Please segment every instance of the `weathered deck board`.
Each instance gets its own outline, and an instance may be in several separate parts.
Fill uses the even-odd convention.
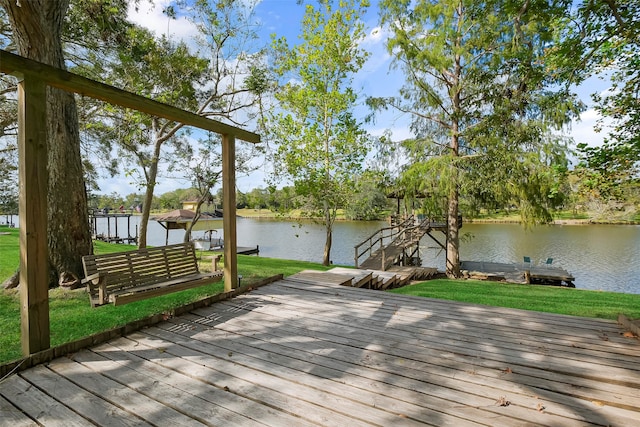
[[[372,270],[376,269],[386,269],[393,264],[396,260],[404,251],[404,247],[400,245],[390,244],[384,248],[384,268],[383,267],[383,251],[380,249],[374,251],[371,256],[359,264],[359,268]]]
[[[162,359],[176,360],[169,352],[172,348],[158,347],[149,347],[123,338],[114,342],[114,347],[107,344],[99,347],[92,352],[81,352],[73,359],[98,372],[105,372],[105,375],[116,381],[121,378],[127,378],[127,383],[136,391],[201,421],[206,424],[223,425],[264,425],[256,419],[269,420],[271,424],[287,426],[306,425],[298,419],[282,412],[270,411],[268,407],[256,405],[251,400],[230,394],[225,388],[229,386],[226,382],[218,387],[197,383],[198,373],[187,370],[185,375],[163,367]],[[193,367],[192,363],[181,360],[179,366],[189,365]],[[182,355],[188,360],[193,356],[193,352]],[[194,393],[194,388],[199,393]]]
[[[343,267],[335,267],[331,269],[326,273],[348,276],[351,278],[351,286],[359,288],[364,287],[369,288],[373,279],[373,272],[359,269],[355,269]]]
[[[37,424],[33,420],[29,418],[20,410],[14,406],[7,400],[0,396],[0,419],[3,425],[14,427],[37,427]]]
[[[48,394],[64,401],[66,406],[82,416],[100,425],[119,426],[125,427],[130,426],[152,426],[136,417],[134,413],[125,411],[95,395],[88,392],[62,376],[43,366],[38,366],[25,372],[23,376],[26,380],[32,383],[37,383],[38,387]]]
[[[533,425],[574,426],[595,425],[634,426],[640,417],[640,345],[637,339],[622,337],[622,329],[615,322],[402,296],[383,292],[342,286],[345,277],[323,273],[306,273],[258,289],[228,301],[200,309],[152,327],[14,375],[0,383],[0,425],[62,425],[98,425],[105,426],[154,425],[388,426],[437,425],[462,426],[496,426]]]
[[[1,383],[2,396],[16,407],[24,412],[40,425],[44,425],[54,427],[77,427],[87,426],[86,420],[76,414],[70,409],[64,405],[61,405],[56,399],[41,391],[31,383],[19,376],[14,376],[6,379]],[[0,419],[0,425],[5,426],[12,426],[13,416],[5,421],[5,418]]]
[[[67,378],[89,392],[131,413],[131,418],[139,417],[155,425],[163,423],[175,425],[201,426],[206,424],[199,421],[197,416],[192,417],[182,411],[182,409],[169,406],[161,399],[155,399],[136,390],[136,386],[127,375],[121,375],[115,381],[107,375],[94,371],[84,364],[70,359],[62,358],[54,360],[49,366],[54,372]],[[183,406],[187,407],[190,401],[186,399],[182,399]],[[158,393],[166,393],[166,389],[162,388]]]
[[[342,275],[344,274],[334,274],[327,272],[312,270],[304,270],[289,277],[290,282],[291,281],[307,284],[312,284],[320,281],[327,284],[333,284],[343,286],[351,286],[353,277]]]
[[[317,324],[321,319],[314,318],[309,320],[309,325],[305,324],[299,326],[304,329],[311,328],[313,324]],[[403,357],[408,359],[413,358],[419,357],[415,355],[420,352],[421,351],[413,350],[417,353],[411,356],[406,354],[400,355],[395,355],[399,357]],[[340,336],[349,336],[349,332],[340,332]],[[260,318],[262,319],[258,319],[259,322],[264,324],[268,319]],[[505,368],[496,367],[496,372],[503,371]],[[420,371],[424,371],[425,367],[423,366],[418,367],[413,369],[420,369]],[[469,391],[469,386],[462,386],[461,389]],[[355,340],[350,340],[348,345],[353,346]],[[333,325],[332,329],[341,328],[337,325]],[[514,365],[513,370],[515,371],[519,371]],[[359,337],[362,336],[362,331],[359,331]],[[412,369],[407,366],[402,366],[406,369]],[[626,404],[635,404],[635,402],[629,402]],[[327,313],[330,318],[332,313]],[[504,371],[499,375],[504,376]],[[434,371],[433,375],[438,375]],[[348,361],[349,356],[345,357]],[[446,382],[446,379],[441,380]],[[295,324],[297,322],[290,322]],[[305,315],[300,317],[306,317]],[[315,334],[314,332],[314,336],[318,336]],[[453,371],[452,374],[456,374]],[[605,398],[604,394],[602,397]],[[227,325],[225,322],[225,326]],[[294,335],[296,334],[292,332]],[[332,348],[336,346],[334,345]]]

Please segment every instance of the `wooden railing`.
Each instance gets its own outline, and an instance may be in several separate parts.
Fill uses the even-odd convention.
[[[372,257],[375,252],[379,250],[381,255],[381,264],[380,269],[384,271],[387,263],[385,251],[391,245],[405,248],[419,243],[420,239],[432,229],[436,229],[445,230],[447,225],[445,218],[434,219],[428,218],[419,221],[412,215],[396,225],[382,228],[361,243],[355,246],[355,267],[358,268],[361,263],[361,258],[365,256]],[[462,219],[460,215],[458,219],[458,227],[462,227]],[[442,245],[438,240],[435,241]]]
[[[358,268],[360,260],[363,256],[371,257],[374,252],[379,249],[383,252],[383,260],[384,258],[384,248],[392,242],[398,239],[398,238],[415,224],[415,219],[413,214],[401,223],[393,226],[385,227],[372,234],[372,235],[359,244],[355,246],[355,267]],[[367,245],[362,252],[361,248],[366,245]]]

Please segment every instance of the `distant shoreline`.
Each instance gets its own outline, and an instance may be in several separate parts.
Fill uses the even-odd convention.
[[[256,219],[272,219],[290,221],[303,220],[323,220],[323,218],[317,217],[307,217],[289,213],[285,214],[273,212],[266,209],[237,209],[237,217],[241,218]],[[547,225],[640,225],[640,221],[626,220],[612,220],[580,219],[556,219]],[[522,224],[521,220],[514,218],[463,218],[463,223],[474,224]],[[1,222],[0,227],[5,227],[12,228],[7,223]],[[350,221],[342,217],[338,217],[336,221]],[[388,217],[377,221],[388,221]],[[131,213],[135,216],[141,214],[137,213]]]
[[[298,220],[322,220],[322,218],[306,217],[290,213],[288,214],[277,213],[264,209],[257,210],[253,209],[238,209],[237,213],[238,217],[254,219],[266,219],[289,220],[295,221]],[[640,225],[640,221],[622,220],[570,219],[555,219],[548,225]],[[510,217],[508,218],[463,218],[463,223],[476,224],[522,224],[519,218]],[[338,216],[337,221],[342,221],[347,219]],[[388,217],[378,221],[388,221]]]
[[[557,219],[552,221],[549,225],[640,225],[640,221],[620,220],[604,220],[582,219]],[[463,222],[478,224],[496,224],[500,223],[511,224],[521,224],[521,220],[511,219],[463,219]]]

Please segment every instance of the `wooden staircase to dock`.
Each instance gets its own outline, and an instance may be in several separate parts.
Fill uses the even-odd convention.
[[[446,232],[446,222],[429,219],[418,221],[414,216],[410,216],[399,224],[383,228],[355,247],[355,262],[356,268],[370,269],[386,271],[392,266],[420,266],[419,249],[419,243],[423,236],[428,235],[441,246],[441,242],[430,234],[434,231]],[[368,257],[361,261],[364,256]]]
[[[287,280],[310,284],[326,282],[351,287],[381,290],[385,290],[404,286],[408,284],[413,280],[426,280],[438,274],[437,268],[393,266],[386,271],[336,267],[328,271],[304,270],[294,275],[288,277]]]

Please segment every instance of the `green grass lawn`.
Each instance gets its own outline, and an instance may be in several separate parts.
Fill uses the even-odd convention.
[[[156,314],[170,311],[172,309],[222,292],[224,287],[221,281],[209,285],[145,300],[117,307],[107,305],[91,309],[86,289],[68,290],[60,288],[50,290],[50,313],[51,345],[55,346],[129,323]],[[4,363],[21,357],[20,336],[20,309],[19,292],[15,290],[0,290],[0,363]],[[279,274],[291,275],[304,269],[327,269],[320,265],[313,263],[281,260],[238,255],[238,271],[242,277],[242,284],[250,284],[271,276]],[[9,235],[0,235],[0,282],[14,273],[19,263],[18,238],[18,231],[12,228]],[[108,244],[101,242],[94,242],[95,253],[104,253],[135,249],[135,246]],[[210,268],[210,261],[201,261],[201,269],[205,271]],[[9,230],[0,228],[1,233]]]
[[[15,273],[19,264],[19,233],[18,229],[5,226],[0,226],[0,283],[2,282]]]
[[[391,291],[396,293],[490,305],[581,316],[615,319],[620,312],[631,318],[640,318],[640,295],[572,289],[544,286],[516,285],[466,280],[439,279],[408,286]],[[55,346],[129,323],[156,314],[170,311],[174,308],[223,292],[223,282],[218,283],[116,307],[109,305],[92,309],[85,289],[70,290],[62,289],[50,290],[51,345]],[[21,358],[20,339],[20,304],[18,290],[0,290],[0,363]],[[250,284],[277,274],[291,275],[304,269],[327,270],[322,265],[315,263],[238,255],[238,271],[242,277],[242,284]],[[19,263],[18,230],[0,226],[0,281],[4,281],[15,272]],[[95,253],[103,253],[134,249],[133,246],[94,242]],[[203,260],[200,267],[204,271],[211,268],[210,261]]]
[[[620,312],[631,318],[640,318],[640,294],[627,294],[560,287],[536,285],[523,285],[471,280],[460,281],[445,279],[438,279],[390,290],[394,293],[496,306],[588,317],[611,319],[616,319]]]

